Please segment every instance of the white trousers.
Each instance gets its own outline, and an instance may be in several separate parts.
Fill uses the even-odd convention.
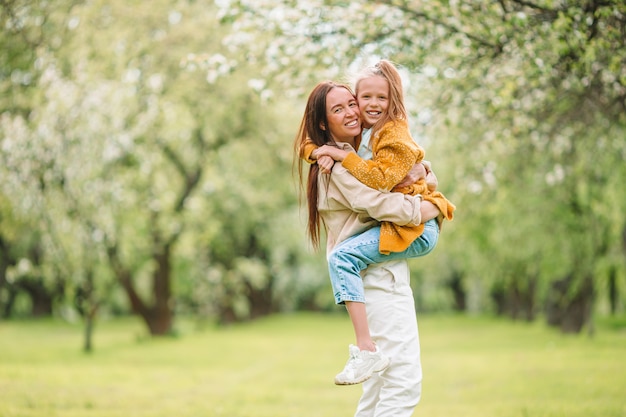
[[[420,349],[418,329],[414,299],[410,283],[410,275],[407,260],[398,260],[370,266],[363,274],[368,320],[372,337],[384,354],[391,358],[390,366],[383,372],[374,374],[371,378],[363,383],[363,393],[358,404],[355,417],[411,417],[421,397],[422,370],[420,359]]]

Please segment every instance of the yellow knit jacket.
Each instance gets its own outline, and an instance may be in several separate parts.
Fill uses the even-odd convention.
[[[414,164],[422,162],[425,155],[424,150],[412,139],[406,119],[386,123],[379,131],[374,133],[370,143],[373,155],[373,160],[364,160],[354,153],[350,153],[344,160],[342,165],[361,182],[370,187],[383,191],[393,191],[413,195],[420,194],[425,201],[430,201],[438,207],[441,213],[438,220],[441,227],[443,219],[452,220],[455,207],[443,194],[437,191],[430,191],[424,178],[409,187],[400,188],[396,186],[407,174]],[[405,251],[423,232],[424,224],[400,226],[389,222],[381,222],[381,233],[379,251],[384,254]]]
[[[407,174],[414,164],[422,162],[425,154],[424,150],[414,141],[410,134],[408,123],[403,119],[386,123],[379,131],[375,133],[370,142],[373,155],[373,160],[364,160],[355,153],[351,152],[344,160],[342,164],[349,172],[361,182],[369,187],[385,192],[392,191],[412,195],[421,195],[423,200],[431,202],[437,206],[441,213],[438,219],[440,228],[444,219],[452,220],[455,207],[441,192],[429,190],[425,179],[421,179],[410,186],[401,188],[395,187]],[[405,250],[423,233],[424,224],[400,226],[390,222],[381,222],[381,232],[379,248],[380,253],[401,252]],[[306,143],[301,150],[301,157],[310,162],[310,156],[316,146],[311,143]]]

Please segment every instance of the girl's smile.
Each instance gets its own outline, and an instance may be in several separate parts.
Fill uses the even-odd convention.
[[[374,76],[360,80],[357,86],[357,98],[363,121],[363,127],[370,128],[379,120],[388,109],[389,105],[389,83],[385,78],[378,76]]]

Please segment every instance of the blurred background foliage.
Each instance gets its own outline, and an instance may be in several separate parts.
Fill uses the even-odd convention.
[[[292,164],[292,144],[308,92],[322,79],[349,81],[350,71],[380,56],[395,61],[403,71],[414,137],[424,146],[443,190],[458,206],[455,221],[445,224],[438,249],[426,258],[410,261],[418,311],[489,312],[522,320],[543,319],[565,332],[593,331],[593,315],[623,314],[626,285],[626,44],[626,5],[621,1],[362,1],[151,1],[8,0],[0,3],[0,315],[4,318],[54,315],[85,321],[85,348],[90,350],[92,325],[100,314],[138,314],[154,336],[173,333],[177,313],[227,323],[290,310],[334,310],[323,253],[314,253],[307,242]]]

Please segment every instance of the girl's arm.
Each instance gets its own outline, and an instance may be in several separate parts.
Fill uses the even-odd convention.
[[[402,181],[410,170],[418,160],[417,153],[412,149],[401,143],[394,143],[383,146],[379,149],[372,160],[364,160],[355,154],[350,154],[345,157],[342,163],[354,176],[366,185],[385,192],[391,191],[396,185]]]
[[[312,157],[318,158],[323,156],[327,156],[331,158],[335,161],[342,162],[349,153],[353,153],[355,152],[350,152],[339,148],[334,146],[324,145],[312,151]]]
[[[407,122],[401,121],[387,123],[379,133],[373,149],[374,156],[372,160],[364,160],[354,153],[348,153],[344,158],[342,164],[359,180],[370,187],[387,192],[403,180],[412,167],[423,160],[424,152],[422,148],[414,142],[409,132]]]
[[[318,147],[307,137],[304,143],[300,149],[300,153],[299,157],[305,161],[311,164],[315,163],[316,161],[314,154]]]
[[[330,173],[334,164],[334,160],[327,156],[318,153],[320,148],[307,138],[305,142],[300,151],[300,157],[305,161],[310,164],[317,163],[322,171],[322,172],[327,174]],[[322,148],[327,146],[325,144]]]
[[[354,152],[350,152],[336,147],[325,145],[315,149],[311,154],[311,158],[329,157],[338,162],[343,162],[343,165],[356,177],[366,185],[373,188],[388,191],[403,180],[407,180],[408,185],[413,184],[417,179],[425,177],[425,169],[416,169],[418,176],[420,173],[424,174],[416,178],[409,174],[416,164],[411,164],[410,161],[416,159],[415,151],[401,143],[391,143],[381,147],[377,152],[373,160],[365,160],[360,157]]]

